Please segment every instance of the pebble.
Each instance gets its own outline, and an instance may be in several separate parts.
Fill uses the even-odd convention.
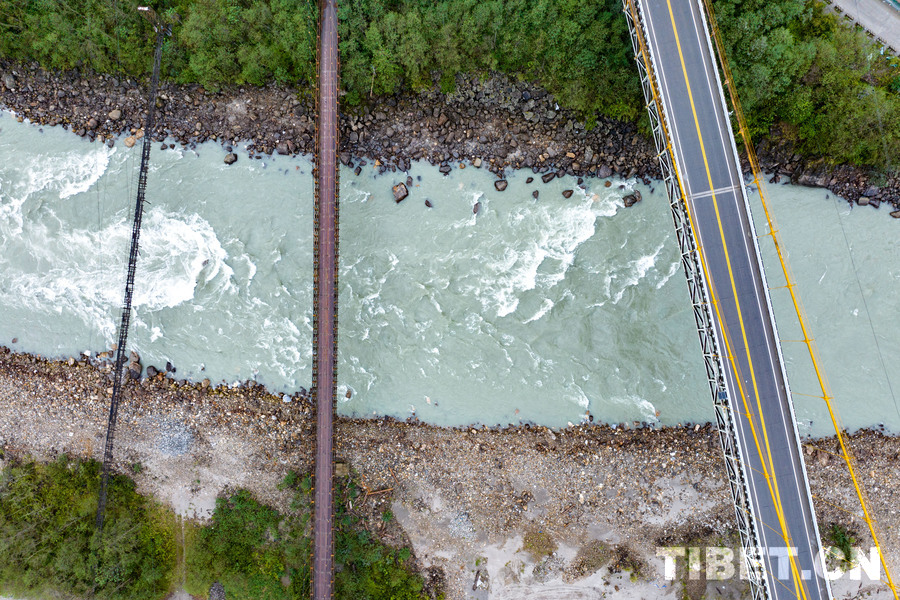
[[[407,171],[413,159],[442,165],[442,173],[450,173],[450,161],[462,168],[484,166],[501,177],[506,169],[529,168],[546,180],[566,173],[586,177],[659,178],[652,140],[638,134],[634,124],[601,117],[589,132],[567,108],[558,106],[554,97],[535,85],[495,73],[488,78],[458,75],[456,92],[448,97],[434,88],[414,94],[399,94],[380,104],[373,116],[355,108],[343,114],[341,136],[353,145],[342,154],[350,167],[352,158],[369,158],[380,170]],[[313,102],[298,100],[297,89],[275,84],[261,88],[245,87],[214,94],[163,82],[160,98],[167,98],[154,137],[160,139],[167,131],[191,147],[209,138],[226,145],[253,140],[249,155],[312,152],[315,135]],[[22,122],[25,109],[38,112],[37,124],[68,123],[73,130],[112,146],[127,127],[138,141],[141,135],[125,115],[139,115],[143,109],[142,90],[113,78],[95,77],[87,83],[95,93],[85,97],[81,80],[71,74],[48,73],[20,64],[13,82],[16,91],[0,88],[0,102],[21,113],[15,117]],[[859,169],[841,167],[833,176],[807,169],[785,138],[762,140],[759,153],[762,167],[807,182],[827,181],[832,191],[853,200],[866,195],[873,207],[887,202],[900,211],[900,180],[894,178],[877,187],[867,184],[871,176]],[[508,131],[513,137],[502,137],[490,131]],[[188,95],[192,102],[170,102]],[[56,104],[56,97],[66,97],[65,106]],[[116,98],[116,105],[106,106],[107,98]]]
[[[723,536],[734,530],[734,518],[715,427],[696,423],[680,427],[625,429],[585,424],[555,430],[531,425],[503,428],[471,427],[461,430],[386,419],[353,419],[338,417],[335,427],[335,452],[346,460],[368,490],[394,489],[391,493],[358,500],[378,518],[396,501],[407,508],[404,522],[413,523],[422,539],[440,540],[451,557],[470,559],[473,541],[512,539],[535,521],[553,539],[578,547],[581,524],[602,522],[615,538],[628,541],[627,548],[653,559],[657,539],[662,534],[692,540],[696,534]],[[315,412],[312,402],[302,397],[289,403],[252,382],[229,388],[222,386],[201,392],[202,385],[171,381],[126,384],[129,401],[120,407],[115,455],[120,472],[136,461],[145,466],[143,485],[158,486],[175,476],[204,478],[204,484],[217,491],[223,486],[246,486],[263,501],[277,505],[284,501],[274,485],[290,467],[308,471],[312,466]],[[109,399],[101,393],[106,379],[98,361],[75,366],[0,350],[0,436],[8,453],[91,452],[102,446]],[[803,442],[812,491],[821,501],[820,523],[839,522],[846,514],[837,506],[854,506],[855,494],[850,486],[835,483],[843,472],[841,461],[819,461],[836,442],[826,439]],[[900,438],[863,430],[850,438],[856,455],[881,479],[869,491],[870,501],[879,506],[893,506],[891,493],[900,487],[900,475],[894,458],[900,451]],[[692,502],[697,491],[709,500],[691,511],[671,511],[674,504]],[[251,458],[238,464],[209,458],[229,454]],[[184,456],[184,472],[176,463],[158,458]]]

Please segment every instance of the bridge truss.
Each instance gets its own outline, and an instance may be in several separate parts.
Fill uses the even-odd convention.
[[[767,598],[765,575],[752,505],[749,501],[750,487],[744,471],[745,465],[736,431],[722,356],[717,346],[708,285],[704,275],[682,184],[676,169],[656,82],[653,76],[652,58],[647,47],[634,0],[623,0],[623,8],[631,35],[633,51],[638,68],[662,176],[665,183],[681,255],[681,261],[686,277],[709,385],[715,410],[719,441],[724,454],[726,469],[753,600]]]

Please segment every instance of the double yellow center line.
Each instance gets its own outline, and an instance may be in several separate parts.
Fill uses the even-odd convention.
[[[712,202],[714,208],[738,318],[751,377],[752,384],[765,445],[767,462],[763,457],[743,385],[725,329],[726,324],[716,305],[716,311],[729,347],[730,361],[734,370],[735,379],[738,385],[763,468],[765,477],[774,503],[784,541],[789,547],[791,540],[783,514],[777,480],[774,471],[774,463],[764,420],[762,406],[742,311],[717,199],[694,100],[678,32],[672,7],[671,0],[666,0],[690,104],[707,177]],[[805,587],[792,554],[788,553],[791,567],[795,594],[799,597],[807,598]]]

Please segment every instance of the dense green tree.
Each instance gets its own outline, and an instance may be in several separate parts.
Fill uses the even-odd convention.
[[[0,581],[14,592],[51,590],[69,595],[83,596],[91,594],[98,598],[127,598],[154,600],[167,593],[175,556],[173,531],[165,512],[151,502],[135,493],[133,481],[124,477],[114,476],[110,483],[106,522],[101,536],[94,527],[99,485],[99,463],[71,461],[62,456],[58,461],[44,465],[31,462],[6,466],[0,478]]]
[[[565,106],[581,111],[589,121],[599,114],[632,120],[644,117],[643,101],[620,0],[341,0],[339,5],[341,68],[344,102],[353,106],[373,95],[429,87],[437,81],[444,92],[454,91],[457,74],[496,71],[539,82]],[[794,137],[803,151],[833,161],[896,167],[897,150],[896,117],[900,104],[900,61],[879,55],[872,42],[826,13],[820,0],[713,0],[725,47],[753,137],[766,136],[775,124]],[[156,7],[170,18],[177,12],[183,18],[165,47],[164,74],[177,81],[215,88],[228,84],[309,83],[315,79],[316,9],[315,0],[158,0]],[[46,68],[86,68],[144,76],[149,70],[154,36],[148,24],[136,15],[137,0],[0,0],[0,56],[41,62]]]

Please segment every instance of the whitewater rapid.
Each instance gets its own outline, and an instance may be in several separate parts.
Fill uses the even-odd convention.
[[[428,164],[413,164],[409,198],[396,205],[389,188],[407,174],[376,175],[370,164],[359,177],[342,169],[339,362],[340,410],[345,414],[410,416],[442,425],[535,422],[558,427],[593,416],[598,421],[667,424],[712,420],[712,406],[663,186],[631,180],[587,180],[583,189],[571,178],[525,184],[530,172],[511,173],[507,191],[496,192],[491,173],[470,167],[444,176]],[[312,322],[312,168],[307,158],[275,156],[223,165],[223,148],[211,143],[188,149],[152,151],[130,342],[148,364],[175,363],[179,376],[229,383],[252,379],[287,393],[310,385]],[[0,117],[0,342],[17,349],[56,357],[110,348],[118,322],[139,150],[90,143],[60,129],[18,124],[7,113]],[[900,357],[900,327],[889,317],[899,304],[890,290],[900,276],[891,219],[824,200],[822,191],[774,185],[770,191],[831,379],[850,428],[882,423],[900,431],[900,417],[889,388],[900,389],[881,368],[868,315],[877,323],[881,353],[890,361]],[[825,432],[821,407],[796,400],[801,432]],[[802,354],[785,346],[794,391],[810,392]],[[790,306],[773,290],[780,333],[790,332]],[[621,198],[633,189],[642,192],[644,201],[626,210]],[[848,362],[846,347],[866,360]],[[823,229],[835,243],[821,247]],[[861,270],[852,269],[848,243]],[[811,228],[810,211],[821,212]]]

